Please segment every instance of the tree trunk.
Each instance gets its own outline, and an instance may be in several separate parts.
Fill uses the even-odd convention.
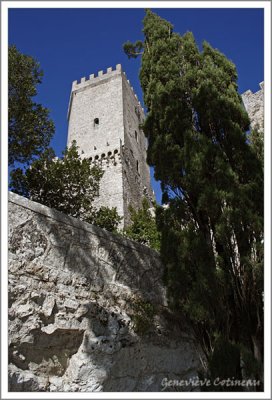
[[[254,335],[252,335],[251,338],[253,345],[254,356],[255,358],[258,362],[260,367],[259,374],[259,378],[261,382],[261,385],[256,388],[257,391],[263,391],[264,389],[264,378],[263,361],[263,357],[262,344],[260,340]]]

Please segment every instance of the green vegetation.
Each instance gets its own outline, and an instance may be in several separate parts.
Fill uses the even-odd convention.
[[[153,305],[140,299],[139,299],[134,302],[132,306],[134,312],[132,316],[133,327],[136,333],[140,335],[144,335],[145,334],[149,331],[152,326],[155,313],[155,309]]]
[[[173,32],[173,26],[148,9],[143,22],[144,42],[136,46],[127,42],[124,47],[125,52],[133,57],[142,52],[140,79],[147,111],[147,116],[143,128],[149,142],[148,161],[154,168],[155,178],[161,181],[164,202],[168,204],[168,208],[157,210],[157,221],[161,236],[161,256],[166,268],[165,277],[170,305],[176,310],[181,310],[191,322],[207,356],[211,370],[221,356],[221,363],[225,363],[224,354],[216,351],[218,338],[224,339],[224,346],[245,348],[256,362],[255,378],[263,378],[263,170],[259,147],[248,141],[249,119],[237,90],[237,74],[235,65],[221,53],[204,41],[202,52],[198,49],[192,33],[187,31],[183,36]],[[228,360],[230,377],[241,377],[236,356]]]
[[[117,233],[118,229],[118,226],[122,219],[119,215],[117,211],[116,207],[111,208],[103,206],[93,213],[93,218],[88,222],[90,222],[108,231],[112,232]]]
[[[77,148],[74,142],[70,149],[66,149],[63,154],[63,158],[56,158],[52,149],[48,150],[37,160],[32,163],[31,167],[26,169],[25,173],[20,169],[15,169],[11,174],[11,185],[14,191],[19,194],[58,210],[76,218],[84,217],[86,220],[91,216],[91,204],[95,196],[98,196],[99,182],[103,172],[98,167],[92,167],[88,159],[81,159],[78,153]]]
[[[39,104],[34,103],[32,99],[37,93],[36,87],[41,81],[43,73],[38,62],[31,57],[20,53],[15,46],[10,46],[9,51],[9,80],[8,84],[9,108],[9,163],[12,168],[10,175],[10,189],[17,193],[40,203],[56,209],[66,214],[94,224],[110,231],[116,231],[121,219],[115,208],[102,207],[97,210],[92,205],[94,199],[99,193],[99,183],[103,174],[100,168],[91,165],[89,159],[80,159],[75,142],[63,152],[63,158],[56,158],[53,150],[49,147],[50,141],[54,133],[54,124],[49,118],[49,111]],[[22,167],[17,167],[20,162]]]
[[[37,94],[36,86],[41,83],[42,79],[43,73],[38,62],[31,57],[20,53],[15,46],[10,46],[8,52],[8,129],[9,135],[8,139],[9,151],[9,165],[13,166],[15,162],[23,163],[30,162],[37,157],[41,155],[48,147],[51,139],[54,133],[54,124],[49,118],[49,111],[41,105],[33,102],[32,98]]]
[[[253,150],[256,154],[259,160],[260,160],[263,166],[264,162],[264,140],[263,133],[258,127],[254,127],[256,128],[252,129],[249,136],[250,144],[252,146]]]
[[[142,204],[142,208],[137,210],[132,207],[129,208],[131,219],[131,224],[124,231],[124,235],[129,238],[145,245],[155,250],[160,251],[160,234],[157,229],[155,217],[151,213],[149,204],[147,199],[144,198]]]
[[[115,231],[121,219],[115,208],[111,209],[104,207],[98,210],[93,207],[93,200],[99,193],[99,183],[103,173],[101,169],[92,165],[88,158],[82,159],[78,153],[76,144],[74,141],[70,148],[63,151],[63,158],[56,158],[52,149],[48,149],[41,157],[33,162],[30,167],[23,171],[20,167],[11,172],[11,181],[10,185],[13,191],[32,200],[56,209],[66,214],[99,226],[110,231]]]

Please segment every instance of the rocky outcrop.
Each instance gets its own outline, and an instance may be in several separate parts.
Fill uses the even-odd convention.
[[[9,205],[9,391],[16,391],[153,391],[160,391],[162,378],[181,379],[195,376],[200,367],[199,350],[190,333],[188,326],[168,310],[162,279],[163,270],[158,254],[148,248],[33,202],[10,192]],[[191,390],[187,386],[182,390]]]

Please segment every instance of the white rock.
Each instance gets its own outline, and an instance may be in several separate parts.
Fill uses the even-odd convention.
[[[27,304],[21,305],[18,306],[15,310],[16,313],[19,318],[23,318],[29,316],[33,314],[33,308],[28,302]]]
[[[42,306],[42,309],[43,313],[46,317],[50,317],[52,313],[53,309],[55,305],[55,298],[51,295],[50,295],[46,297]]]
[[[65,299],[64,306],[69,309],[76,310],[78,308],[79,304],[79,303],[74,300],[70,299],[67,299],[66,301]]]

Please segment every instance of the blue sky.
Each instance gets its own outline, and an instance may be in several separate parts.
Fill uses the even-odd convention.
[[[122,44],[128,40],[134,41],[142,38],[142,20],[144,16],[144,9],[9,9],[9,44],[15,44],[20,51],[34,57],[39,61],[44,72],[43,82],[38,88],[38,95],[36,100],[49,108],[57,130],[51,144],[59,156],[66,145],[67,133],[67,110],[72,81],[115,65],[121,63],[139,98],[142,102],[142,95],[138,77],[140,59],[128,60],[122,49]],[[256,92],[259,88],[259,83],[264,79],[263,10],[259,9],[180,9],[158,9],[152,9],[174,25],[174,30],[182,34],[188,31],[192,31],[200,48],[203,40],[208,41],[213,47],[217,48],[236,64],[238,75],[239,93],[249,89]],[[159,184],[152,180],[158,202],[161,202]]]

